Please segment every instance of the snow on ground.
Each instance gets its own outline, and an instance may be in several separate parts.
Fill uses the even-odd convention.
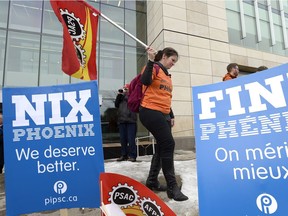
[[[187,201],[179,202],[174,201],[167,198],[167,194],[163,192],[158,194],[173,211],[179,216],[198,216],[198,198],[197,179],[196,164],[196,160],[188,156],[188,161],[187,159],[187,155],[185,155],[185,152],[181,152],[181,153],[175,156],[175,171],[176,175],[179,175],[182,180],[182,192],[190,198]],[[118,173],[127,176],[136,180],[142,183],[145,183],[150,167],[150,163],[152,156],[151,155],[147,156],[142,156],[137,158],[137,162],[130,162],[126,161],[122,162],[118,162],[114,160],[110,160],[105,163],[105,172]],[[162,171],[158,177],[163,178]]]

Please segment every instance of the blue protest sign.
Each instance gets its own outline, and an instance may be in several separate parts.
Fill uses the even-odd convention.
[[[287,183],[288,173],[288,147],[287,143],[288,117],[287,103],[288,99],[288,63],[271,69],[232,80],[204,86],[194,87],[193,92],[194,111],[198,182],[199,202],[199,211],[201,216],[218,216],[229,215],[237,216],[274,215],[287,215],[288,209],[287,201],[288,191]]]
[[[99,174],[104,171],[104,163],[102,145],[102,139],[100,123],[100,116],[97,85],[95,81],[82,83],[47,87],[19,88],[3,88],[3,108],[5,165],[6,215],[14,215],[56,209],[82,207],[100,207]]]

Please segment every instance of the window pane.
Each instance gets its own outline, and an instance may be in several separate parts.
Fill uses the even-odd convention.
[[[143,42],[136,34],[136,22],[137,24],[136,15],[136,11],[126,10],[125,13],[125,29],[130,33],[141,41]],[[137,44],[137,42],[129,36],[125,34],[125,44],[129,45],[133,45],[136,46]],[[142,26],[144,26],[143,24]]]
[[[239,12],[240,11],[239,4],[238,2],[234,1],[225,1],[226,5],[226,7],[227,9]]]
[[[124,0],[100,0],[101,4],[103,3],[103,5],[106,4],[115,6],[120,7],[122,7],[123,9],[124,5]]]
[[[101,119],[101,123],[102,135],[103,143],[107,143],[120,142],[120,137],[118,125],[118,120],[117,107],[116,109],[114,103],[116,96],[116,92],[112,91],[100,91],[99,94],[103,95],[103,102],[101,108],[100,106]]]
[[[273,53],[281,55],[285,55],[285,51],[284,44],[283,36],[282,27],[277,25],[274,25],[275,37],[276,44],[272,47],[273,51]]]
[[[0,27],[5,27],[6,29],[7,25],[8,9],[9,2],[8,0],[6,1],[0,1]]]
[[[131,80],[139,73],[141,69],[139,70],[138,71],[137,62],[137,49],[135,47],[131,48],[127,47],[125,50],[125,79],[124,83],[130,83]]]
[[[6,61],[5,86],[37,86],[38,84],[39,57],[39,48],[40,36],[38,35],[22,33],[14,32],[9,32],[8,37],[8,47]]]
[[[268,10],[267,9],[263,9],[259,8],[259,19],[263,20],[268,22],[269,20]]]
[[[6,31],[2,30],[0,30],[0,84],[2,87],[3,79],[4,63],[5,50],[6,40]]]
[[[267,5],[267,0],[258,0],[258,4]]]
[[[124,32],[118,29],[118,28],[107,21],[104,18],[100,17],[100,40],[105,42],[116,43],[123,45],[124,37]],[[101,12],[106,16],[123,28],[124,28],[124,9],[104,5],[101,8]]]
[[[273,0],[271,2],[271,5],[274,10],[275,9],[279,10],[280,8],[279,7],[279,3],[278,2],[279,0],[277,1]],[[285,2],[284,0],[283,2]],[[282,1],[283,0],[281,0],[281,1]]]
[[[146,14],[134,11],[126,10],[125,15],[125,29],[134,36],[144,43],[147,44],[146,39]],[[129,45],[133,45],[135,46],[139,43],[127,35],[125,35],[125,43]]]
[[[9,28],[18,29],[23,30],[24,29],[28,31],[40,32],[41,27],[42,7],[43,2],[41,0],[37,0],[31,1],[25,0],[19,1],[11,0],[10,14],[9,23]]]
[[[245,15],[254,16],[255,16],[255,12],[254,5],[249,4],[245,3],[243,5],[244,13]]]
[[[100,111],[101,111],[101,120],[103,141],[104,143],[113,142],[119,142],[119,133],[117,121],[117,110],[114,105],[114,102],[117,94],[117,90],[123,87],[124,81],[124,47],[115,45],[107,44],[100,44],[100,62],[98,66],[99,70],[98,74],[99,78],[99,85],[100,89],[99,94],[102,95],[103,101]]]
[[[285,13],[288,13],[288,1],[282,1]]]
[[[147,13],[146,12],[146,0],[140,0],[138,1],[125,1],[125,8],[131,9],[134,10],[141,12]]]
[[[95,0],[89,0],[88,3],[90,5],[95,8],[95,9],[100,11],[100,8],[99,3],[95,2]]]
[[[246,32],[246,36],[243,40],[244,46],[247,47],[256,49],[257,39],[256,28],[256,24],[255,19],[254,17],[246,16],[245,17]]]
[[[287,39],[288,37],[288,17],[285,18],[286,27]],[[288,2],[287,2],[283,5],[286,5],[286,10],[288,13]],[[286,56],[288,56],[288,50],[287,48],[285,52]]]
[[[140,73],[143,67],[146,63],[147,61],[146,50],[143,48],[126,48],[125,51],[125,83],[130,83],[133,78],[138,74]],[[137,136],[145,136],[148,134],[147,129],[143,126],[138,117],[138,123]]]
[[[51,7],[50,1],[44,1],[44,6],[43,23],[43,33],[48,33],[50,34],[62,36],[63,32],[62,26],[60,22],[56,16],[52,8]]]
[[[282,27],[283,26],[275,25],[274,26],[275,36],[275,40],[280,42],[284,44],[283,34]]]
[[[130,83],[133,78],[138,74],[140,73],[143,67],[146,63],[147,61],[146,51],[144,48],[128,47],[125,50],[125,83]]]
[[[61,37],[55,37],[43,36],[42,39],[41,55],[40,76],[40,86],[46,85],[65,84],[69,83],[69,76],[62,72],[62,65],[61,61],[62,55],[62,41],[63,41]]]
[[[258,46],[259,50],[263,51],[270,52],[272,51],[271,42],[270,27],[268,22],[260,20],[260,26],[261,30],[262,40],[263,41],[259,42]]]
[[[69,77],[71,81],[69,82],[71,83],[75,83],[86,82],[86,81],[81,79],[75,78],[71,76]]]
[[[228,9],[227,14],[227,18],[228,30],[229,42],[235,44],[241,45],[241,41],[242,37],[241,38],[242,33],[241,29],[240,14],[237,12],[229,11]]]
[[[99,79],[101,88],[103,90],[112,90],[116,91],[118,89],[123,86],[124,82],[124,47],[122,46],[113,45],[109,44],[100,44],[100,62],[98,66],[99,69],[98,74]]]
[[[272,13],[273,21],[274,24],[278,25],[282,25],[282,23],[281,16],[278,14]]]

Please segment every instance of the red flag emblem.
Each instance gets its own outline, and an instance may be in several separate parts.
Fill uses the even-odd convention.
[[[62,24],[63,28],[63,39],[62,62],[62,70],[70,76],[81,79],[86,80],[93,80],[97,79],[96,62],[96,48],[98,25],[98,21],[100,12],[98,11],[82,0],[50,0],[51,5],[55,13],[59,20]]]

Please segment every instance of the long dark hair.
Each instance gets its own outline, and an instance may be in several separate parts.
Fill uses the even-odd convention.
[[[178,58],[178,52],[174,49],[170,47],[167,47],[162,50],[159,50],[156,55],[154,61],[158,62],[159,61],[162,59],[163,55],[166,55],[168,57],[176,55]]]

